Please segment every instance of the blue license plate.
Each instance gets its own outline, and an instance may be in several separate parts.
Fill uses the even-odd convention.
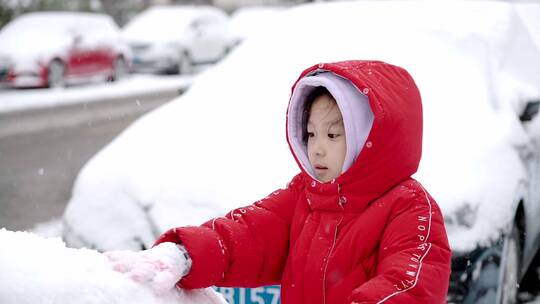
[[[251,288],[238,288],[216,287],[215,289],[222,294],[226,301],[230,304],[280,304],[280,286],[263,286],[265,287]]]

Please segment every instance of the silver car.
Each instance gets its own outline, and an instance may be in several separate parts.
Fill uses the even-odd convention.
[[[135,72],[166,73],[182,74],[191,72],[192,66],[196,64],[216,62],[228,53],[229,47],[229,40],[227,32],[228,16],[218,8],[207,6],[154,6],[138,14],[129,22],[125,26],[122,31],[124,37],[128,42],[133,52],[133,64]]]

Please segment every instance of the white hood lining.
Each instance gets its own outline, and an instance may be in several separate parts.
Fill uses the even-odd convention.
[[[349,169],[356,160],[364,145],[373,124],[374,116],[369,104],[368,98],[349,80],[329,71],[315,71],[318,73],[306,76],[298,82],[291,97],[288,112],[288,139],[291,145],[293,151],[304,169],[311,177],[315,176],[314,171],[309,161],[307,150],[307,146],[303,143],[303,132],[302,119],[306,98],[316,87],[321,86],[325,87],[332,95],[336,101],[342,115],[345,128],[347,149],[345,159],[342,170],[342,173]]]

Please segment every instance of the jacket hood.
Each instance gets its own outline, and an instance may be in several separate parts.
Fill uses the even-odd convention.
[[[422,109],[420,93],[414,81],[407,71],[400,67],[379,61],[363,61],[358,60],[330,63],[321,63],[304,70],[293,86],[287,112],[287,141],[296,161],[311,187],[318,188],[318,193],[331,192],[355,196],[356,208],[361,208],[400,182],[408,178],[417,171],[421,156],[422,144]],[[355,138],[363,145],[349,168],[333,181],[325,183],[318,182],[309,171],[309,166],[305,166],[306,159],[305,152],[298,143],[298,116],[294,107],[299,102],[295,96],[296,90],[302,87],[301,79],[324,72],[330,72],[351,82],[368,100],[373,117],[372,125],[366,138]],[[345,120],[346,115],[338,100],[339,96],[334,96],[343,115],[345,124],[350,124]],[[366,136],[359,133],[352,133],[356,136]],[[347,145],[351,141],[347,137]],[[362,97],[357,100],[362,103]]]
[[[303,169],[313,177],[315,174],[308,156],[307,146],[304,141],[305,129],[304,120],[307,98],[314,89],[320,86],[325,87],[334,98],[343,118],[346,138],[346,153],[343,165],[341,171],[342,173],[349,169],[356,159],[362,149],[373,123],[373,114],[370,108],[367,96],[360,92],[357,87],[348,80],[331,72],[317,72],[304,77],[298,81],[291,97],[289,105],[288,115],[290,118],[288,126],[288,132],[290,139],[290,143]]]

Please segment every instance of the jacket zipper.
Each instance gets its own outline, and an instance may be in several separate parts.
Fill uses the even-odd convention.
[[[323,304],[326,304],[326,295],[325,291],[326,275],[328,265],[330,257],[334,249],[336,243],[338,230],[339,226],[341,223],[343,219],[344,215],[342,213],[337,223],[335,228],[332,246],[327,256],[324,268],[323,275],[322,289],[323,293]],[[339,198],[341,198],[341,191],[339,186],[338,184],[338,188]],[[344,210],[343,206],[341,202],[338,202],[339,205],[342,209],[343,212]]]

